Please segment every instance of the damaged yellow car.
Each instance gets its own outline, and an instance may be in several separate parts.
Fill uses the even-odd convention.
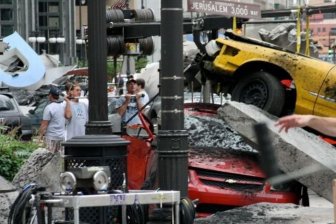
[[[313,114],[327,116],[336,116],[336,70],[335,65],[318,59],[287,51],[277,46],[261,41],[235,35],[232,33],[226,33],[227,38],[219,38],[210,42],[205,46],[206,52],[198,61],[198,65],[200,69],[202,76],[211,80],[214,86],[220,86],[219,91],[231,94],[231,99],[237,101],[255,105],[265,110],[274,115],[279,116],[292,113],[307,114]]]

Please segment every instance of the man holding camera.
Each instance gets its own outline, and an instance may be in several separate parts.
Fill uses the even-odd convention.
[[[145,105],[144,98],[142,93],[137,93],[137,84],[136,80],[132,79],[131,79],[127,81],[126,85],[127,91],[126,95],[120,97],[116,103],[116,107],[118,112],[121,117],[121,127],[123,128],[126,126],[134,126],[142,124],[138,115],[134,115]]]

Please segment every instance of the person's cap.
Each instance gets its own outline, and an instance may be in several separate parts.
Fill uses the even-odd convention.
[[[133,83],[137,83],[135,79],[130,79],[126,82],[126,86],[127,85],[133,82]]]
[[[62,93],[61,92],[57,87],[53,86],[51,86],[49,93],[50,94],[56,97],[60,97],[58,96]]]

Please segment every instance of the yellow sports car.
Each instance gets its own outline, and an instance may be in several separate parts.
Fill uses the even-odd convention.
[[[335,64],[328,63],[318,59],[287,51],[275,45],[257,40],[235,35],[232,33],[226,33],[227,38],[219,38],[208,43],[205,47],[207,53],[203,55],[199,63],[202,75],[214,83],[221,87],[218,91],[230,93],[233,100],[255,105],[273,114],[278,116],[291,113],[312,114],[327,116],[336,116],[336,71]]]

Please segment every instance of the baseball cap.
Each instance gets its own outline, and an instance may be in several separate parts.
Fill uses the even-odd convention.
[[[49,93],[50,94],[56,97],[60,97],[59,96],[61,92],[57,87],[53,86],[51,86]]]
[[[126,86],[127,85],[132,82],[135,83],[137,83],[135,79],[130,79],[126,82]]]

